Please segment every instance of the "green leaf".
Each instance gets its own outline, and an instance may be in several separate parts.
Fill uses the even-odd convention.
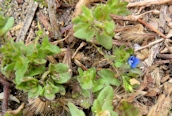
[[[100,90],[104,87],[103,83],[99,83],[101,82],[99,80],[101,79],[97,80],[93,82],[94,84],[93,85],[92,92],[94,93]]]
[[[44,59],[34,59],[33,61],[34,63],[39,65],[40,64],[45,64],[47,61]]]
[[[90,41],[94,36],[96,32],[93,28],[89,27],[83,27],[79,29],[74,33],[74,36],[81,39],[86,39],[84,40]]]
[[[93,87],[93,83],[92,80],[88,80],[90,81],[85,82],[82,84],[81,85],[82,89],[89,90]]]
[[[83,111],[78,109],[73,103],[69,102],[68,105],[70,112],[72,116],[85,116],[84,112]]]
[[[96,40],[104,47],[109,50],[112,48],[112,37],[107,34],[108,33],[103,32],[103,33],[100,34],[99,32],[96,36]]]
[[[37,89],[34,89],[38,87],[38,80],[32,77],[26,77],[22,79],[20,84],[16,84],[16,88],[20,90],[22,90],[26,92],[30,91],[33,92],[32,90],[33,88],[36,92]]]
[[[94,17],[98,20],[103,21],[107,21],[105,20],[109,21],[110,19],[110,15],[109,8],[105,5],[97,5],[93,12]]]
[[[53,94],[45,92],[44,95],[45,98],[51,101],[55,99],[55,94]]]
[[[6,24],[5,25],[3,24],[3,28],[1,23],[0,32],[0,37],[4,36],[12,27],[14,23],[14,18],[12,17],[8,18],[8,20],[7,18],[3,18],[3,20],[7,20],[8,21],[2,22]],[[2,20],[2,19],[1,18],[1,20]]]
[[[99,71],[98,74],[102,79],[103,77],[102,81],[107,85],[111,85],[109,84],[113,85],[118,86],[120,85],[120,81],[119,80],[115,78],[115,76],[114,72],[107,69],[103,69]]]
[[[47,52],[47,55],[59,54],[61,51],[59,47],[51,44],[48,39],[48,37],[44,37],[42,41],[42,44],[43,50]]]
[[[94,67],[89,69],[88,70],[83,72],[82,69],[79,68],[78,70],[79,72],[79,76],[77,76],[77,79],[80,84],[80,85],[82,88],[83,89],[91,89],[93,86],[93,80],[95,79],[96,75],[96,70]]]
[[[129,76],[135,76],[135,77],[143,75],[143,73],[140,69],[136,68],[132,69],[130,69],[129,72]]]
[[[94,102],[93,104],[92,111],[97,115],[99,115],[103,112],[107,110],[107,111],[111,112],[111,116],[113,113],[113,116],[117,116],[117,112],[116,114],[113,110],[113,107],[112,102],[114,95],[113,88],[110,86],[106,86],[99,94],[97,98]],[[116,115],[114,115],[115,113]]]
[[[28,77],[32,77],[37,75],[42,74],[44,73],[46,69],[45,66],[38,66],[40,67],[33,66],[35,67],[31,68],[32,69],[28,71],[26,75]]]
[[[68,72],[69,68],[66,64],[62,63],[57,63],[59,64],[55,64],[55,69],[56,67],[55,71],[58,73],[64,73]]]
[[[119,3],[119,0],[108,0],[106,4],[109,6],[113,6]]]
[[[38,84],[37,89],[35,92],[29,91],[28,94],[28,98],[35,98],[39,96],[41,91],[42,91],[42,87],[43,86],[39,85]]]
[[[55,75],[51,77],[55,80],[55,82],[61,84],[66,83],[70,80],[71,76],[70,78],[70,73],[66,72],[68,73],[60,73],[59,75]]]
[[[25,74],[28,68],[28,64],[29,62],[26,58],[20,57],[21,61],[17,61],[15,67],[16,72],[15,73],[16,77],[15,78],[15,82],[18,84],[20,84],[22,80],[23,77],[24,79],[24,74]]]
[[[123,64],[123,62],[117,61],[115,61],[115,66],[118,68],[122,66]]]
[[[83,14],[81,15],[85,15],[83,16],[87,17],[88,20],[92,20],[93,18],[91,10],[90,11],[87,7],[83,6],[82,5],[82,10]]]
[[[104,26],[105,29],[108,35],[114,36],[115,25],[113,21],[105,21]]]

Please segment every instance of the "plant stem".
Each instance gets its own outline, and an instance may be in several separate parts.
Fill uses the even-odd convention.
[[[2,116],[4,115],[7,110],[8,104],[9,93],[11,93],[9,91],[10,83],[8,82],[4,79],[2,74],[0,74],[0,82],[3,86],[4,98],[2,104]]]

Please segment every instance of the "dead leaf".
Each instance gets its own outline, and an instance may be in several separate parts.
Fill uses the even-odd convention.
[[[138,52],[136,52],[136,57],[140,59],[141,60],[146,60],[144,59],[148,58],[149,54],[150,54],[148,49],[144,49]]]
[[[130,80],[130,84],[133,85],[140,85],[140,82],[134,78],[133,78],[131,79]]]
[[[143,31],[144,29],[142,25],[140,24],[138,24],[138,25],[126,27],[125,31],[122,31],[121,34],[122,39],[128,41],[133,41],[139,43],[140,43],[147,40],[148,39],[155,36],[154,34],[150,33],[146,33]]]

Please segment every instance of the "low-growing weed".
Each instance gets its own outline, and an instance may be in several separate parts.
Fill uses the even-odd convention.
[[[83,39],[87,41],[90,41],[95,37],[98,43],[99,43],[104,47],[107,49],[111,49],[112,47],[112,38],[114,35],[115,24],[112,19],[111,20],[110,14],[113,14],[124,15],[129,13],[126,8],[127,2],[122,2],[118,0],[108,0],[106,4],[98,4],[95,8],[91,9],[86,8],[88,7],[83,7],[82,9],[83,13],[73,19],[74,27],[74,32],[75,30],[74,36],[78,38]]]

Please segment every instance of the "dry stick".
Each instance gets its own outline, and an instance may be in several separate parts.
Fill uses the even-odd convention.
[[[165,39],[167,39],[167,37],[159,31],[150,25],[148,24],[144,21],[139,18],[138,19],[137,21],[142,24],[144,25],[155,32],[159,35],[163,37]]]
[[[4,115],[7,110],[8,104],[9,92],[9,88],[10,84],[5,80],[1,74],[0,75],[0,82],[3,86],[4,98],[2,104],[2,115],[4,116]]]
[[[143,1],[136,2],[132,3],[130,3],[126,6],[129,8],[130,7],[143,6],[157,5],[165,4],[168,3],[172,2],[172,0],[145,0]]]
[[[149,43],[149,44],[142,47],[140,47],[134,50],[134,51],[138,51],[151,46],[153,45],[161,42],[165,40],[162,38],[160,39],[159,39],[153,42]]]
[[[27,11],[27,13],[26,17],[24,21],[23,27],[21,29],[16,41],[24,41],[26,35],[30,26],[36,11],[37,7],[38,7],[38,3],[33,1],[34,0],[31,0],[30,3],[30,5]]]
[[[172,54],[158,54],[157,57],[167,59],[172,59]]]
[[[73,59],[79,50],[87,44],[84,42],[82,42],[73,55],[72,58]]]

